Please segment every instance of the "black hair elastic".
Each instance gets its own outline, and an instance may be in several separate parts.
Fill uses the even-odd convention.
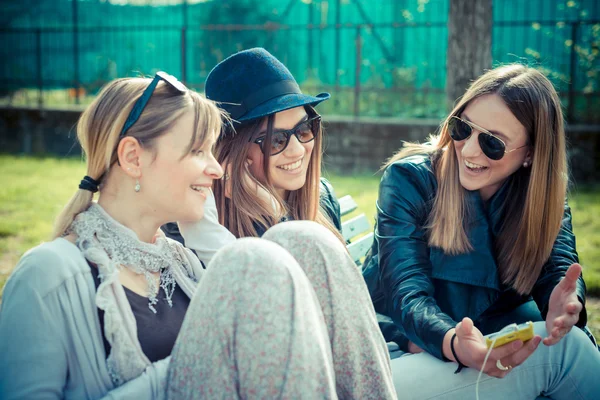
[[[98,192],[98,187],[100,183],[100,182],[86,175],[81,181],[79,185],[79,189],[86,190],[90,191],[90,192],[94,193]]]
[[[454,347],[454,341],[457,336],[455,332],[451,338],[450,347],[453,355],[457,363],[458,363],[458,367],[454,373],[456,374],[462,371],[462,369],[467,368],[469,368],[461,362],[458,357]]]

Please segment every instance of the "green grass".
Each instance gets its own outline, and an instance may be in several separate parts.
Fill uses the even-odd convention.
[[[583,273],[588,289],[588,294],[600,297],[600,186],[595,187],[581,188],[573,193],[572,199],[569,203],[572,209],[574,231],[577,243],[577,249],[580,257],[580,261],[584,269]]]
[[[53,221],[63,207],[76,190],[80,180],[85,175],[85,165],[82,161],[75,159],[37,158],[27,158],[8,156],[0,156],[0,295],[6,278],[22,254],[28,249],[50,238]]]
[[[0,155],[0,298],[5,281],[23,253],[28,249],[42,242],[50,239],[54,219],[76,190],[80,180],[85,174],[85,164],[79,159],[69,159],[20,157]],[[573,212],[573,220],[578,249],[589,293],[600,297],[600,186],[578,188],[572,194],[570,202]],[[379,180],[379,175],[342,176],[327,174],[333,185],[338,196],[350,194],[359,205],[354,214],[364,212],[370,221],[374,222]],[[593,318],[600,327],[600,308],[594,311]],[[600,329],[595,329],[596,333],[600,335]]]

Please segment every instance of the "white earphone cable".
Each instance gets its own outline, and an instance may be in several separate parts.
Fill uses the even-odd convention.
[[[483,373],[483,370],[487,362],[496,342],[497,338],[497,335],[493,340],[484,359],[483,364],[480,370],[479,371],[478,377],[476,383],[476,400],[479,400],[479,383]]]

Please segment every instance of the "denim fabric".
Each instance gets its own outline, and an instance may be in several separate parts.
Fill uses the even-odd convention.
[[[528,400],[547,397],[556,400],[588,400],[600,398],[600,382],[598,375],[600,368],[600,354],[594,347],[582,330],[574,329],[557,344],[549,348],[541,343],[535,352],[522,364],[513,368],[509,374],[502,379],[494,378],[483,374],[479,383],[479,398],[487,400]],[[418,354],[406,354],[391,361],[392,371],[396,389],[403,399],[475,399],[478,370],[466,369],[455,375],[456,363],[442,361],[425,352]],[[534,324],[535,334],[546,337],[544,322],[538,322]]]

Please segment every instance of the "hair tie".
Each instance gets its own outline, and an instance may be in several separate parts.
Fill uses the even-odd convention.
[[[79,185],[79,189],[86,190],[90,191],[90,192],[94,193],[98,192],[98,187],[100,183],[100,182],[86,175],[81,181]]]
[[[454,342],[457,336],[455,332],[452,337],[450,342],[450,346],[451,350],[456,362],[458,363],[458,366],[454,374],[456,374],[462,371],[462,369],[467,368],[469,368],[461,362],[458,357],[454,347]]]

